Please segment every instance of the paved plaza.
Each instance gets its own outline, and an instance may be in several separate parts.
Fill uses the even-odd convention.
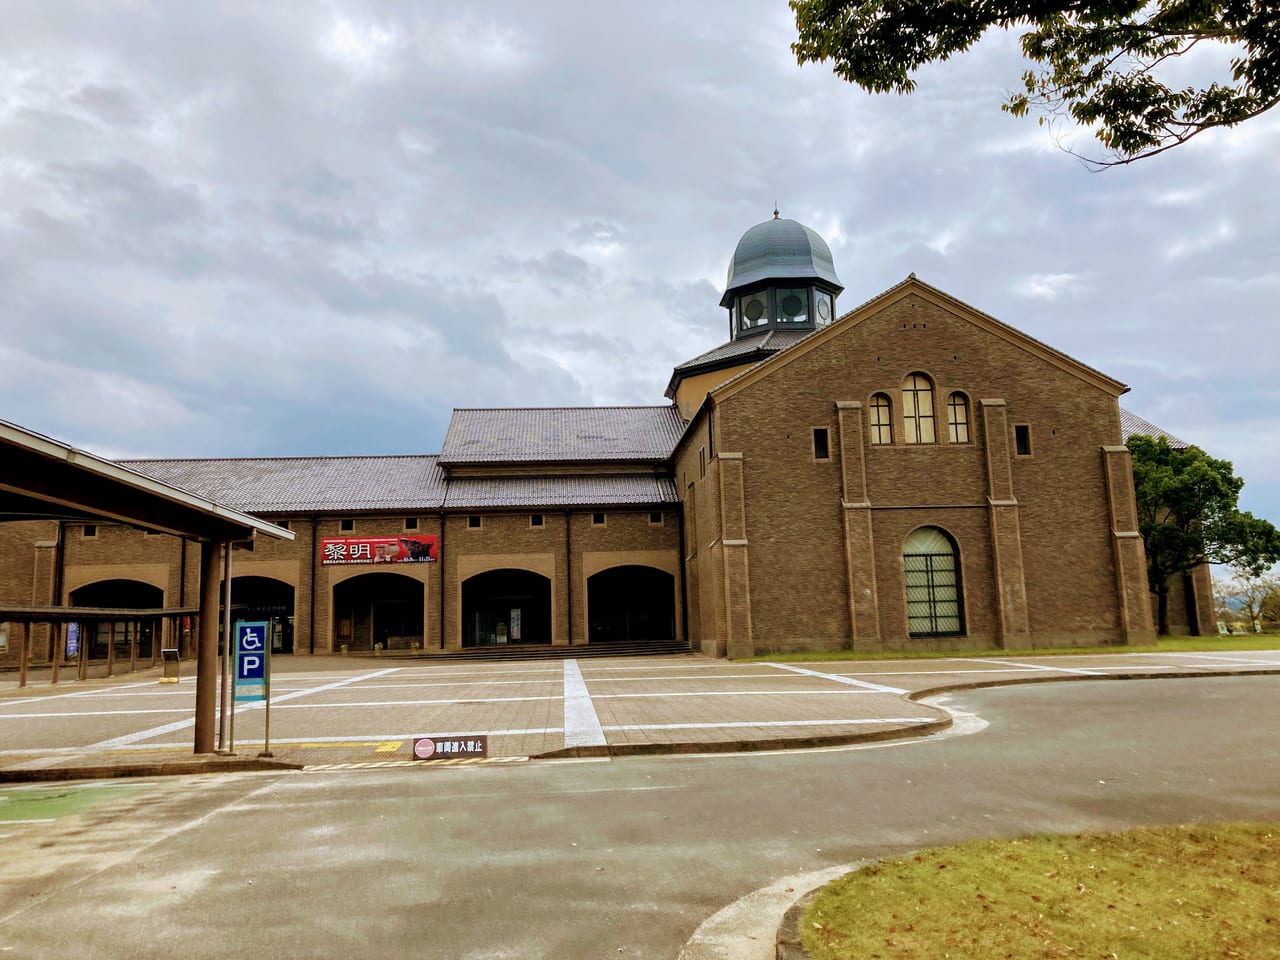
[[[485,760],[444,760],[435,763],[512,763],[551,757],[736,751],[807,747],[936,733],[951,723],[948,713],[917,699],[951,688],[1013,682],[1280,672],[1280,651],[1226,651],[1215,653],[1135,653],[1025,658],[964,658],[803,663],[736,663],[693,655],[646,658],[592,658],[523,662],[454,662],[350,658],[279,658],[275,660],[270,713],[270,750],[276,763],[331,769],[413,764],[413,741],[488,738]],[[0,772],[8,778],[50,776],[61,771],[193,763],[194,677],[163,684],[154,670],[114,678],[49,684],[45,678],[19,690],[12,674],[0,678]],[[259,702],[238,705],[225,744],[238,762],[254,761],[264,749],[266,713]],[[211,766],[233,762],[223,755],[200,760]]]

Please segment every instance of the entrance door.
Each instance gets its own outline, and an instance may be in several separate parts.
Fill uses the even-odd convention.
[[[464,647],[510,644],[551,644],[551,582],[549,578],[527,571],[512,569],[503,569],[475,575],[462,583],[462,643]]]
[[[590,643],[672,641],[675,637],[675,603],[674,578],[671,574],[646,566],[630,565],[611,568],[594,575],[588,579],[588,639]]]

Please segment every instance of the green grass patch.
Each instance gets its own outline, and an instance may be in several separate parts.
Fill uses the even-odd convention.
[[[821,652],[806,652],[763,654],[735,662],[817,662],[851,660],[872,660],[941,659],[959,657],[1014,657],[1079,655],[1084,654],[1123,654],[1165,652],[1219,652],[1280,649],[1280,634],[1271,633],[1256,635],[1238,635],[1203,637],[1163,637],[1153,646],[1104,645],[1100,646],[999,650],[986,648],[973,650],[902,650],[873,652],[841,650]]]
[[[114,783],[81,783],[44,787],[0,787],[0,823],[11,822],[51,820],[82,813],[98,804],[136,794],[148,784]]]
[[[802,939],[814,960],[939,960],[943,958],[1181,958],[1280,958],[1280,823],[1182,826],[1117,833],[968,842],[887,860],[834,881],[811,903],[802,921]]]

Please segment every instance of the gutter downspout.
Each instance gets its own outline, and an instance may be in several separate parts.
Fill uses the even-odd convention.
[[[571,512],[566,510],[564,515],[565,521],[566,584],[567,596],[567,623],[568,645],[573,646],[573,620],[574,616],[573,603],[573,580],[571,538]]]
[[[310,519],[311,527],[311,553],[309,565],[310,576],[309,647],[309,655],[315,655],[316,649],[316,589],[317,539],[318,517],[313,515]]]
[[[687,560],[684,515],[685,513],[683,500],[681,502],[677,514],[678,542],[681,602],[680,611],[682,633],[685,643],[692,647],[691,641],[688,634],[688,605],[687,582]]]
[[[440,529],[437,550],[437,561],[439,585],[439,595],[438,606],[439,610],[440,648],[443,652],[446,646],[445,632],[446,628],[446,581],[444,568],[445,558],[445,539],[447,515],[442,511],[439,516]]]
[[[65,563],[65,521],[58,520],[55,541],[54,566],[53,575],[52,598],[54,605],[63,606],[64,567]],[[50,631],[50,650],[51,672],[55,684],[58,673],[57,663],[59,652],[65,653],[65,646],[61,652],[59,648],[65,639],[65,625],[53,624]]]

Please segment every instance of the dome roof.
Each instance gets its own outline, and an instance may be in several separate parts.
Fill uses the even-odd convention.
[[[793,220],[779,218],[775,217],[749,228],[739,241],[729,266],[725,294],[720,305],[729,306],[734,290],[765,280],[794,280],[818,278],[835,287],[837,293],[844,289],[835,272],[832,255],[825,241],[812,229]]]

